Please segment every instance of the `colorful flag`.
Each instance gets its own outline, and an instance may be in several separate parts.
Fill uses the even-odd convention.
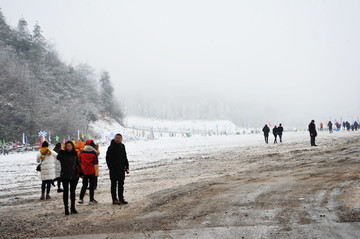
[[[6,146],[5,139],[3,139],[3,146]]]
[[[17,142],[15,142],[15,148],[19,147],[18,146]]]
[[[25,144],[25,133],[23,133],[22,142],[22,144]]]
[[[64,145],[66,141],[64,137],[63,142]]]
[[[42,148],[43,138],[42,134],[40,138],[39,148]]]
[[[28,139],[26,135],[26,143],[28,143]]]
[[[56,136],[56,141],[59,141],[59,136]]]
[[[80,130],[78,130],[78,134],[77,137],[79,141],[80,139]]]
[[[84,141],[84,134],[82,132],[82,138]]]
[[[71,140],[70,136],[68,134],[68,140]]]
[[[91,139],[91,136],[90,133],[88,139]]]

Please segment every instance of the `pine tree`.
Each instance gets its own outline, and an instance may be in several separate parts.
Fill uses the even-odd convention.
[[[113,94],[114,90],[111,84],[110,80],[110,76],[108,72],[103,72],[100,79],[101,89],[101,101],[103,109],[104,112],[108,112],[110,113],[112,112],[113,98]]]

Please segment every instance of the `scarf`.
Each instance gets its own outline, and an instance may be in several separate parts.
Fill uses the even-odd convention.
[[[48,155],[48,156],[52,155],[51,151],[48,147],[44,147],[40,149],[40,154],[41,154],[40,158],[41,160],[45,160],[45,156]]]

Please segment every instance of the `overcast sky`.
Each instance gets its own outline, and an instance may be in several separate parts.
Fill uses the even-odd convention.
[[[357,118],[360,114],[360,1],[273,1],[183,0],[142,0],[121,1],[117,0],[92,1],[88,0],[0,0],[0,6],[7,20],[11,25],[16,26],[18,19],[23,16],[28,22],[31,28],[37,21],[42,28],[45,36],[53,42],[63,59],[70,63],[85,62],[99,71],[109,70],[117,95],[126,104],[139,99],[157,102],[174,102],[186,104],[207,100],[220,101],[240,106],[238,114],[247,115],[247,120],[253,120],[256,114],[263,121],[273,120],[286,121],[311,119],[326,120],[330,117]]]

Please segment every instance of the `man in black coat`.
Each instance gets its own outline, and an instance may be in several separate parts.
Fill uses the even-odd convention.
[[[309,128],[308,129],[310,134],[311,140],[311,146],[318,146],[315,143],[315,139],[317,135],[316,127],[315,122],[313,119],[309,125]]]
[[[332,130],[333,126],[333,125],[331,121],[329,121],[328,124],[329,133],[333,133],[333,128]]]
[[[263,127],[262,131],[264,132],[265,142],[268,143],[268,140],[270,129],[267,124]]]
[[[281,123],[280,125],[279,123],[278,132],[280,143],[282,143],[283,128]]]
[[[126,153],[125,146],[122,142],[122,135],[118,133],[111,142],[111,144],[108,148],[106,156],[106,161],[110,172],[111,188],[111,192],[113,203],[118,205],[123,204],[127,204],[128,202],[124,200],[123,191],[124,193],[124,188],[125,172],[129,174],[129,165]],[[118,199],[117,197],[116,188],[118,187]]]

